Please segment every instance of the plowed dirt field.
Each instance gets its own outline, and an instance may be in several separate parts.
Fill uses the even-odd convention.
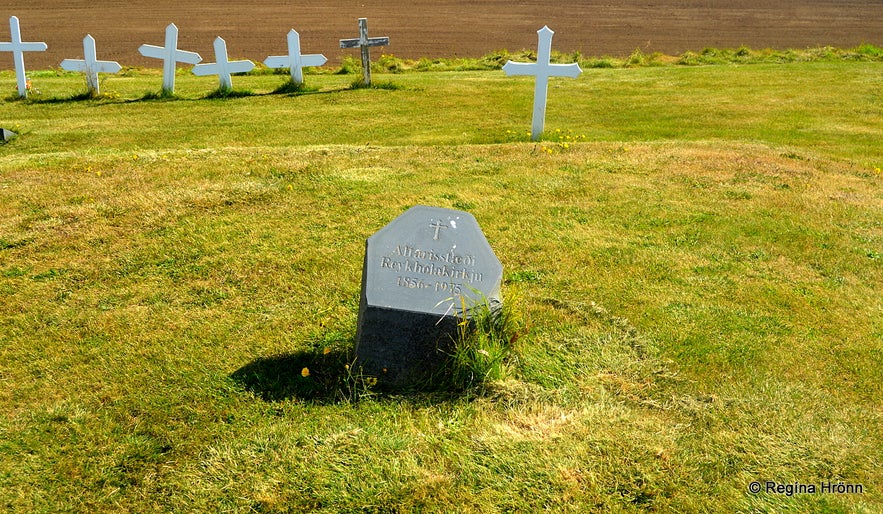
[[[558,2],[513,0],[315,0],[281,1],[232,0],[222,1],[161,0],[143,1],[31,0],[27,2],[5,2],[0,9],[0,41],[9,41],[8,17],[19,16],[24,41],[45,41],[50,50],[27,55],[28,69],[56,67],[63,58],[82,58],[82,39],[88,32],[96,38],[99,59],[118,60],[123,66],[160,66],[157,60],[142,58],[137,49],[143,43],[163,45],[165,26],[174,22],[180,29],[179,48],[199,52],[207,63],[214,61],[212,42],[217,35],[226,39],[231,57],[261,61],[267,56],[286,52],[285,34],[293,27],[300,33],[304,53],[324,53],[334,65],[347,55],[357,56],[357,50],[340,50],[338,39],[358,37],[357,18],[368,17],[369,35],[390,37],[390,45],[377,51],[408,58],[429,57],[477,57],[499,49],[535,48],[536,30],[546,24],[555,31],[554,49],[567,52],[578,50],[588,56],[626,56],[639,47],[644,53],[657,52],[675,55],[708,47],[733,48],[740,46],[781,49],[826,46],[852,47],[864,43],[883,45],[883,0],[575,0]],[[0,69],[12,69],[10,54],[1,54]]]

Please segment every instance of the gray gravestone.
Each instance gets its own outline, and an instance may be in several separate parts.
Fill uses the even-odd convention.
[[[377,377],[380,383],[394,387],[418,385],[438,370],[451,346],[464,303],[467,308],[485,299],[497,299],[502,278],[502,265],[491,249],[474,217],[464,211],[424,206],[414,206],[367,239],[356,341],[356,360],[364,374]]]
[[[4,142],[4,143],[12,139],[18,135],[15,132],[8,130],[4,128],[0,128],[0,142]]]

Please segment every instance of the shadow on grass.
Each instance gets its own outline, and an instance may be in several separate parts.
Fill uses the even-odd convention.
[[[267,402],[298,400],[318,404],[354,403],[371,398],[384,398],[423,404],[432,404],[452,400],[475,392],[467,390],[455,390],[448,387],[445,381],[424,383],[408,387],[387,388],[374,377],[362,374],[355,360],[353,334],[333,330],[306,341],[304,350],[258,358],[246,364],[231,374],[230,378],[248,391]]]
[[[235,371],[230,377],[246,389],[266,401],[279,401],[295,399],[320,403],[330,403],[356,401],[366,392],[357,390],[358,384],[350,370],[352,358],[351,353],[338,350],[306,350],[298,352],[258,358]]]
[[[333,350],[326,353],[307,350],[258,358],[232,373],[230,378],[266,402],[275,402],[295,399],[321,405],[355,403],[369,398],[386,399],[418,405],[433,405],[463,398],[480,396],[476,390],[453,390],[429,386],[390,389],[382,387],[374,378],[353,371],[354,363],[352,352]]]
[[[35,95],[20,99],[22,102],[37,104],[53,104],[75,102],[79,102],[94,101],[98,103],[102,101],[114,100],[113,95],[107,94],[100,94],[96,95],[91,92],[87,91],[85,92],[75,93],[67,96],[57,97],[45,97],[41,95]]]
[[[406,88],[391,82],[385,82],[377,83],[367,86],[359,79],[348,85],[333,89],[321,90],[313,86],[306,87],[301,84],[284,83],[272,91],[265,93],[257,93],[250,90],[226,89],[216,89],[200,97],[192,98],[187,98],[163,91],[159,92],[147,92],[139,97],[124,99],[113,93],[94,95],[88,91],[65,96],[50,96],[34,95],[24,98],[14,95],[2,99],[7,102],[21,102],[29,104],[52,104],[92,102],[95,106],[118,104],[126,104],[146,102],[167,102],[234,99],[254,97],[273,96],[281,96],[296,97],[300,96],[338,94],[361,89],[390,90],[400,90]]]

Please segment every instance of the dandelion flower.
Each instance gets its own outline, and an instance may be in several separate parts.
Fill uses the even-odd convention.
[[[304,367],[301,371],[301,373],[302,377],[306,377],[305,378],[310,376],[310,372],[308,368],[309,367]]]
[[[329,347],[325,347],[323,350],[323,355],[327,355],[331,352],[331,348]]]

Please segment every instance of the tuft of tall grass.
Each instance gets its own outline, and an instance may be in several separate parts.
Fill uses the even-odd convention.
[[[474,301],[474,305],[467,305],[466,299],[461,299],[463,304],[457,332],[441,382],[456,391],[479,389],[493,382],[503,380],[510,376],[513,366],[517,364],[517,343],[528,332],[528,325],[523,308],[523,300],[517,289],[510,287],[506,291],[502,300],[483,296]]]
[[[230,89],[221,87],[207,94],[204,98],[209,99],[243,98],[256,95],[252,90]]]
[[[274,94],[278,94],[297,95],[319,91],[318,88],[314,86],[308,86],[303,83],[299,83],[290,78],[271,92]]]

